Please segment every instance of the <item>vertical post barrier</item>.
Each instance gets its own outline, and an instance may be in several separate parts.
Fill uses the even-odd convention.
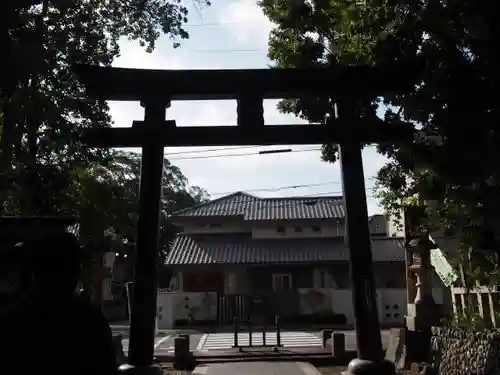
[[[280,347],[281,345],[281,336],[280,323],[280,319],[278,315],[276,316],[275,317],[275,323],[276,333],[277,347]]]
[[[248,326],[249,341],[249,345],[250,349],[252,347],[253,335],[253,326],[251,321],[249,321]]]
[[[266,345],[266,335],[267,325],[265,324],[263,325],[262,340],[262,346],[265,347]]]
[[[338,358],[342,358],[345,357],[346,351],[345,334],[343,333],[338,332],[334,332],[331,337],[332,339],[332,355]]]
[[[234,347],[237,348],[239,347],[238,342],[238,322],[237,317],[233,317],[233,324],[234,342]]]

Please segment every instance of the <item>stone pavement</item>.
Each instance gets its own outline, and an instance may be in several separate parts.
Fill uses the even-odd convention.
[[[312,364],[305,362],[233,362],[231,363],[217,363],[197,366],[191,375],[322,375]]]

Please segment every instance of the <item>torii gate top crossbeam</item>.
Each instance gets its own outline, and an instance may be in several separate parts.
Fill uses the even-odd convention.
[[[383,70],[365,66],[334,66],[327,68],[287,69],[221,70],[152,70],[76,65],[73,69],[79,80],[85,85],[90,96],[104,100],[135,101],[145,100],[149,98],[173,100],[223,100],[238,99],[244,96],[255,96],[265,99],[293,98],[305,94],[327,94],[338,98],[347,91],[358,93],[362,96],[372,93],[382,95],[386,92],[399,89],[413,84],[416,75],[421,70],[417,63],[394,63],[394,66],[384,66]],[[411,71],[416,74],[397,74],[401,70]]]

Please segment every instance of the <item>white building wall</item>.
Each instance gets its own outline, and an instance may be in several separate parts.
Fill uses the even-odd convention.
[[[158,296],[158,329],[173,329],[175,320],[188,320],[191,313],[196,320],[217,320],[217,293],[190,293],[160,292]],[[345,314],[348,324],[354,324],[354,316],[351,289],[338,289],[328,288],[312,289],[299,289],[301,295],[300,304],[301,314],[310,314],[321,311],[332,311],[336,314]],[[399,289],[378,289],[377,294],[377,307],[381,326],[404,326],[404,318],[407,313],[406,288]],[[308,301],[307,295],[313,291],[322,294],[325,298],[320,299],[320,305],[312,306]],[[433,289],[433,295],[436,303],[441,304],[443,300],[442,290],[438,287]]]

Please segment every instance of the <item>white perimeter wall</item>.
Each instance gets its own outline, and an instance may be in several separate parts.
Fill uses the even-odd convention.
[[[195,320],[217,320],[217,293],[159,292],[158,297],[158,329],[171,329],[175,320],[188,319],[191,314]],[[407,312],[406,289],[378,289],[377,294],[377,308],[381,325],[404,325],[404,317]],[[339,289],[325,288],[313,290],[321,293],[325,296],[323,310],[332,310],[335,314],[345,314],[350,325],[354,322],[351,289]],[[443,301],[442,288],[433,288],[434,300],[440,305]],[[300,310],[302,314],[309,314],[313,312],[308,304],[304,302],[306,298],[301,298]],[[299,293],[304,296],[314,289],[300,289]]]

